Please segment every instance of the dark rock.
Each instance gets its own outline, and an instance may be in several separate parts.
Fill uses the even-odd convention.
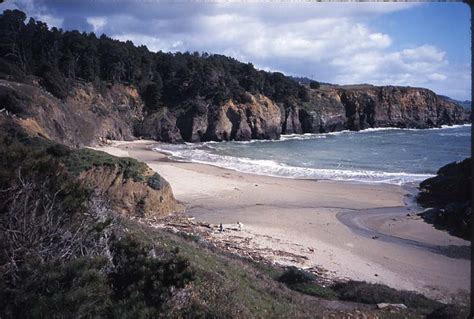
[[[471,159],[469,158],[459,162],[454,162],[442,167],[438,172],[436,176],[428,179],[420,183],[420,193],[417,199],[423,206],[441,206],[453,201],[466,201],[470,200],[472,192],[471,177]]]
[[[189,101],[182,106],[185,112],[182,115],[178,116],[178,120],[176,122],[177,127],[178,127],[182,137],[186,141],[193,142],[197,142],[202,141],[205,134],[208,128],[208,113],[212,113],[212,107],[209,107],[204,100],[200,99],[196,99],[198,100]]]
[[[419,214],[426,222],[433,224],[436,228],[448,230],[452,234],[470,240],[471,234],[471,198],[472,194],[471,159],[469,158],[459,162],[453,162],[439,169],[437,176],[428,179],[420,183],[420,192],[416,199],[423,207],[434,207]]]
[[[140,123],[135,126],[135,135],[159,141],[174,143],[183,141],[180,130],[176,127],[176,119],[173,114],[167,111],[167,109],[164,109],[159,112],[157,112],[148,116]]]

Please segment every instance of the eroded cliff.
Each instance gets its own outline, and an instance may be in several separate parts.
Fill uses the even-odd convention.
[[[96,87],[90,83],[75,81],[68,96],[62,100],[54,96],[40,86],[36,79],[28,83],[20,83],[0,79],[0,109],[4,109],[14,120],[29,132],[74,147],[93,145],[105,139],[128,140],[134,138],[133,126],[136,121],[140,120],[143,113],[143,104],[136,89],[132,86],[127,86],[119,84],[107,86],[101,89]]]
[[[71,146],[95,145],[107,139],[126,140],[137,138],[147,138],[167,142],[189,142],[264,139],[278,139],[281,134],[321,133],[345,130],[358,130],[375,127],[428,128],[469,122],[470,112],[427,89],[389,86],[379,87],[366,85],[349,87],[339,86],[328,86],[315,90],[307,88],[309,93],[306,100],[293,99],[287,103],[277,103],[262,94],[246,94],[238,100],[229,99],[219,104],[202,98],[190,99],[178,104],[164,105],[153,111],[147,110],[138,91],[133,85],[111,84],[98,87],[90,83],[74,81],[67,97],[60,99],[52,95],[33,79],[26,84],[0,79],[0,105],[18,123],[28,131]]]
[[[293,105],[286,112],[286,122],[282,124],[284,134],[301,133],[320,133],[343,130],[359,130],[377,127],[422,128],[438,127],[442,125],[460,124],[469,122],[470,112],[462,107],[450,102],[427,89],[407,87],[363,85],[359,86],[327,86],[317,90],[310,90],[310,101]]]

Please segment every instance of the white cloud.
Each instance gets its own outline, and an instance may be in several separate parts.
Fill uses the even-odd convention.
[[[435,73],[437,72],[430,74],[428,75],[428,79],[435,81],[442,81],[446,79],[447,77],[446,75],[439,73]]]
[[[63,18],[55,17],[51,15],[47,14],[38,14],[33,17],[37,20],[45,22],[50,28],[54,26],[58,28],[61,28],[62,24],[63,24],[64,20]]]
[[[141,45],[145,45],[150,50],[155,52],[159,51],[170,52],[182,51],[186,49],[184,49],[182,41],[169,39],[162,39],[155,37],[140,34],[130,33],[125,33],[114,37],[115,39],[123,41],[131,40],[137,46]]]
[[[48,13],[48,9],[43,5],[39,5],[32,0],[17,0],[0,4],[0,12],[9,9],[9,10],[18,9],[24,11],[28,16],[40,21],[47,23],[49,28],[53,27],[61,28],[64,22],[64,18],[55,16]]]
[[[107,22],[107,18],[105,17],[89,17],[87,18],[86,19],[87,23],[88,23],[93,27],[93,31],[95,32],[99,32],[100,31],[106,26]]]

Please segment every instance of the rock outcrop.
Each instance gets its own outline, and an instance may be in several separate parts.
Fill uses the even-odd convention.
[[[470,240],[471,234],[471,211],[472,189],[472,170],[471,157],[460,162],[454,162],[440,168],[436,176],[428,179],[420,183],[420,192],[416,199],[423,207],[431,207],[419,215],[439,229],[447,230],[452,234]]]
[[[248,140],[253,139],[275,139],[279,138],[281,132],[280,117],[281,116],[279,107],[269,99],[262,95],[253,95],[247,94],[247,103],[238,103],[230,100],[222,105],[207,104],[201,100],[194,102],[177,120],[177,125],[182,136],[185,141],[195,142],[204,141]]]

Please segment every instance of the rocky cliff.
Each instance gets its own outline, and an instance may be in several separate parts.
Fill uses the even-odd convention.
[[[98,88],[89,83],[76,81],[65,99],[60,99],[54,96],[40,86],[38,80],[34,79],[25,83],[21,83],[4,80],[0,80],[0,109],[7,113],[28,132],[74,147],[93,145],[104,139],[129,140],[134,138],[133,126],[135,122],[140,120],[143,113],[143,105],[136,89],[132,87],[119,84]]]
[[[310,102],[295,104],[286,111],[286,120],[283,126],[283,134],[302,133],[320,133],[343,130],[358,130],[377,127],[426,128],[465,123],[469,121],[469,112],[463,108],[438,96],[433,92],[427,89],[419,88],[388,86],[377,87],[377,86],[363,85],[359,86],[326,86],[317,90],[310,90]]]
[[[132,85],[112,84],[99,86],[74,80],[69,94],[62,100],[48,93],[34,78],[22,83],[0,79],[0,106],[18,123],[28,131],[71,146],[94,145],[106,139],[128,140],[139,137],[168,142],[189,142],[262,139],[278,139],[281,134],[321,133],[344,130],[358,130],[375,127],[426,128],[469,122],[469,111],[438,96],[430,90],[419,88],[384,86],[326,86],[316,90],[308,88],[309,98],[304,101],[296,99],[284,104],[276,103],[264,95],[245,93],[244,98],[237,100],[228,99],[218,105],[202,98],[191,99],[177,105],[162,105],[157,111],[147,111],[138,90]]]

